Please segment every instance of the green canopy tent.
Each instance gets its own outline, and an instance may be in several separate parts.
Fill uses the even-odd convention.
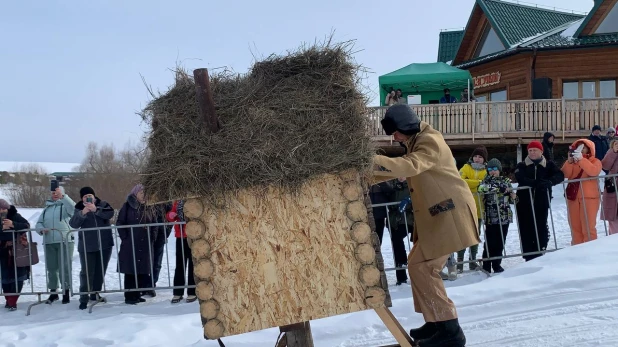
[[[459,99],[461,92],[470,85],[471,90],[473,86],[473,80],[469,71],[459,69],[441,62],[421,64],[417,63],[409,65],[385,75],[379,76],[380,96],[380,104],[383,105],[387,94],[391,88],[394,90],[401,89],[404,97],[411,95],[421,95],[421,104],[428,104],[432,100],[439,100],[443,95],[443,90],[448,87],[451,91],[451,95]]]

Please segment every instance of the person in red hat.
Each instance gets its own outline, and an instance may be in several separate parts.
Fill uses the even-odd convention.
[[[554,162],[543,157],[543,147],[540,141],[533,141],[527,146],[528,155],[523,161],[517,164],[514,174],[518,184],[517,196],[520,201],[516,205],[523,254],[523,258],[528,261],[543,255],[547,247],[549,239],[549,232],[547,222],[552,190],[552,186],[556,185],[564,180],[564,175]]]

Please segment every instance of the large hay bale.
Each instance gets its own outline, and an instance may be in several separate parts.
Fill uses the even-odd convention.
[[[151,153],[144,175],[146,194],[153,200],[167,201],[181,197],[205,197],[211,205],[220,206],[229,200],[230,194],[248,188],[275,186],[288,191],[296,190],[306,181],[321,174],[341,172],[350,169],[364,170],[369,166],[374,152],[367,132],[366,99],[360,89],[359,66],[352,61],[350,43],[329,44],[301,48],[285,56],[270,56],[266,60],[256,63],[246,75],[240,76],[225,72],[211,75],[210,79],[216,110],[222,129],[214,134],[209,133],[199,112],[193,78],[181,71],[177,71],[175,84],[167,93],[155,97],[142,112],[142,117],[153,127],[147,143]]]

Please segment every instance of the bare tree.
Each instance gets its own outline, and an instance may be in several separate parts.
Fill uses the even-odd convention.
[[[45,168],[34,163],[14,167],[13,172],[12,182],[9,186],[7,193],[12,204],[21,207],[42,207],[50,195],[50,190],[49,181],[45,173]]]
[[[101,146],[91,141],[87,146],[86,150],[86,154],[79,168],[81,175],[74,177],[65,184],[65,190],[71,196],[79,199],[79,190],[81,187],[88,186],[92,187],[100,198],[109,202],[115,209],[119,209],[126,199],[127,196],[132,187],[139,182],[139,174],[146,161],[148,152],[141,144],[127,144],[123,150],[118,150],[110,145],[105,145]]]

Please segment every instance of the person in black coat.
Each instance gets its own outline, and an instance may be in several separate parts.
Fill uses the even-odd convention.
[[[125,303],[132,305],[146,301],[140,297],[140,291],[129,291],[129,290],[141,288],[151,288],[152,283],[151,276],[153,272],[153,248],[159,228],[155,226],[145,227],[130,227],[117,228],[119,236],[122,241],[119,253],[119,271],[125,275],[124,279],[125,291]],[[142,185],[136,185],[132,190],[126,201],[119,212],[116,224],[116,226],[127,226],[145,224],[152,224],[156,222],[156,216],[150,211],[146,209],[143,187]]]
[[[0,199],[0,211],[2,227],[0,234],[0,276],[3,293],[20,293],[23,287],[23,282],[29,278],[30,267],[15,267],[14,249],[16,242],[28,242],[22,239],[26,236],[24,232],[13,232],[16,231],[25,230],[30,228],[29,222],[18,213],[16,208],[3,199]],[[6,301],[5,308],[11,311],[16,311],[19,295],[5,295]]]
[[[528,146],[528,155],[523,162],[518,163],[514,173],[519,187],[531,187],[531,189],[517,189],[518,202],[516,208],[523,253],[537,252],[546,250],[549,240],[549,230],[547,222],[550,204],[551,188],[564,180],[564,175],[554,162],[542,157],[543,147],[539,141],[532,141]],[[527,262],[544,254],[536,254],[532,255],[524,255],[523,257]]]
[[[153,271],[151,287],[156,287],[162,267],[163,256],[165,252],[165,246],[172,230],[172,226],[166,226],[168,225],[159,227],[153,247]],[[165,215],[171,210],[171,203],[164,203],[162,204],[155,205],[153,210],[156,217],[156,223],[166,223]],[[143,294],[148,296],[155,297],[157,293],[153,290],[149,291],[144,291]]]
[[[370,198],[372,205],[389,203],[393,202],[394,190],[393,182],[389,181],[385,182],[371,186],[369,193]],[[379,238],[381,244],[382,242],[384,230],[386,224],[387,212],[387,206],[382,206],[380,207],[373,207],[373,215],[375,223],[376,228],[375,230]]]
[[[114,244],[111,226],[111,220],[114,215],[114,209],[105,201],[100,200],[95,194],[94,190],[90,187],[85,187],[80,190],[80,195],[82,200],[75,205],[75,211],[69,223],[72,228],[78,229],[101,228],[97,230],[79,231],[78,250],[81,268],[80,275],[80,293],[101,291],[109,260],[110,260]],[[80,309],[86,309],[89,300],[101,302],[106,301],[97,293],[89,295],[86,294],[80,295]]]
[[[545,159],[550,161],[554,161],[554,154],[553,149],[555,137],[553,133],[549,132],[546,132],[543,137],[542,146],[543,144],[543,155]]]
[[[609,149],[609,145],[605,136],[601,135],[602,130],[599,125],[594,125],[591,134],[588,139],[595,144],[595,157],[602,161],[606,154]]]

